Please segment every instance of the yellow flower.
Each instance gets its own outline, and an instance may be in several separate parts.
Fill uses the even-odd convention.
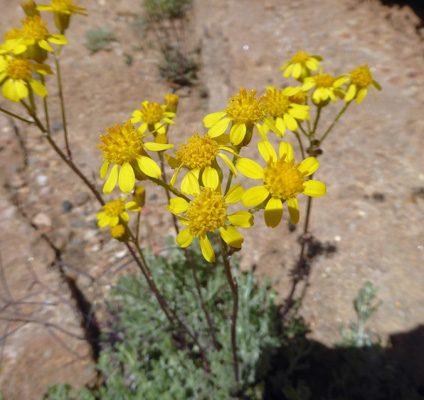
[[[112,227],[110,231],[111,236],[121,242],[127,242],[129,238],[129,235],[124,225],[123,224],[119,224],[117,225]]]
[[[230,98],[225,111],[218,112],[207,115],[203,120],[204,126],[211,129],[207,132],[210,137],[215,138],[223,134],[231,122],[230,136],[230,140],[233,145],[240,146],[246,145],[250,142],[254,126],[256,127],[260,136],[263,137],[265,134],[262,127],[258,122],[263,121],[274,131],[278,134],[275,126],[271,118],[266,117],[266,113],[263,103],[262,105],[263,95],[256,99],[256,89],[249,92],[245,88],[240,88],[240,93]]]
[[[15,39],[12,38],[6,43],[14,54],[23,56],[26,58],[30,58],[38,62],[43,62],[47,57],[47,52],[53,52],[53,49],[48,42],[61,45],[67,44],[67,40],[65,36],[56,34],[50,34],[46,26],[48,23],[39,16],[36,15],[32,17],[28,16],[27,15],[25,21],[20,21],[23,23],[23,27],[19,31],[19,36],[15,30]]]
[[[305,78],[303,86],[303,91],[308,91],[314,87],[316,87],[312,95],[312,99],[314,103],[319,106],[323,106],[327,105],[330,100],[337,102],[337,97],[343,98],[344,92],[340,87],[343,83],[341,80],[329,74],[321,73],[322,74],[315,75]]]
[[[86,16],[87,14],[85,13],[86,9],[82,7],[78,7],[78,0],[73,5],[72,0],[51,0],[51,5],[42,4],[36,8],[41,11],[50,11],[54,13],[55,23],[56,27],[62,32],[68,28],[70,22],[70,18],[72,14],[78,14]]]
[[[372,78],[372,74],[369,68],[367,62],[365,65],[356,67],[349,73],[339,79],[339,83],[344,84],[349,81],[347,91],[344,100],[347,102],[349,102],[356,98],[356,103],[361,103],[366,96],[369,87],[371,87],[375,95],[375,89],[382,90],[380,84]]]
[[[39,16],[40,14],[36,7],[36,3],[32,0],[26,0],[28,1],[23,1],[21,2],[21,6],[23,10],[27,16]]]
[[[167,155],[167,160],[172,168],[178,168],[171,180],[171,186],[173,186],[182,167],[189,169],[189,173],[183,178],[181,185],[181,192],[189,194],[198,193],[200,185],[216,189],[220,183],[220,174],[222,178],[221,170],[217,163],[216,158],[221,158],[233,173],[237,176],[237,171],[229,158],[221,151],[225,151],[235,155],[235,150],[220,140],[211,138],[207,135],[199,136],[197,133],[188,139],[188,144],[181,144],[175,158]]]
[[[103,188],[103,193],[108,194],[113,190],[118,181],[118,170],[120,165],[119,178],[119,188],[124,193],[129,193],[134,188],[135,182],[135,178],[140,179],[144,178],[144,174],[150,177],[157,178],[161,177],[161,170],[154,160],[149,157],[145,150],[161,151],[175,147],[173,145],[154,143],[143,143],[143,138],[149,135],[140,135],[130,121],[127,121],[121,128],[117,123],[114,128],[107,128],[108,135],[100,135],[100,139],[104,144],[96,146],[102,150],[102,158],[104,161],[100,171],[100,175],[101,179],[105,178],[108,172],[110,164],[114,164],[106,181]]]
[[[15,58],[7,55],[5,56],[0,56],[0,83],[2,83],[2,96],[12,101],[17,102],[28,97],[29,93],[29,89],[28,86],[38,95],[43,98],[47,96],[48,92],[42,83],[32,78],[32,70],[42,74],[53,74],[49,66],[42,64],[34,64],[29,59],[21,58]]]
[[[128,210],[135,211],[139,211],[140,209],[136,203],[132,201],[125,204],[125,198],[108,202],[102,207],[103,211],[97,214],[98,226],[103,227],[107,226],[114,227],[121,223],[127,223],[129,220],[129,215],[125,210],[130,209]]]
[[[179,96],[176,94],[166,94],[165,97],[165,102],[166,108],[165,110],[169,112],[176,113],[177,111],[179,100]]]
[[[238,211],[231,214],[227,214],[228,205],[239,201],[244,191],[239,183],[231,188],[225,197],[221,193],[210,188],[203,188],[194,196],[194,200],[189,202],[179,197],[171,199],[170,206],[166,207],[174,214],[186,213],[184,216],[177,216],[180,222],[187,227],[180,232],[176,239],[178,244],[184,248],[188,246],[192,243],[194,237],[198,237],[203,255],[208,262],[215,262],[215,256],[214,252],[207,236],[207,232],[215,232],[217,228],[223,240],[232,247],[237,248],[241,248],[244,239],[234,226],[245,228],[253,226],[253,215],[246,211]]]
[[[312,174],[317,170],[319,163],[314,157],[309,157],[296,165],[293,156],[293,148],[289,143],[281,142],[279,149],[279,161],[275,151],[271,144],[267,141],[262,141],[257,145],[262,156],[267,163],[267,167],[263,168],[255,162],[246,158],[242,158],[238,161],[237,166],[239,172],[248,177],[254,179],[262,179],[263,185],[250,188],[243,195],[241,199],[244,206],[252,207],[266,201],[264,217],[267,225],[274,228],[280,223],[283,213],[283,203],[287,200],[291,223],[297,224],[299,219],[299,209],[296,197],[301,193],[308,196],[317,197],[325,195],[326,191],[326,186],[321,182],[313,180],[305,180],[304,178]]]
[[[320,66],[320,61],[324,60],[321,56],[315,55],[310,55],[305,52],[298,52],[292,57],[290,61],[286,62],[280,70],[281,71],[285,70],[284,73],[284,77],[287,78],[291,75],[294,78],[302,82],[304,78],[310,76],[310,71],[317,71]]]
[[[142,186],[136,186],[134,189],[133,197],[133,201],[137,203],[137,204],[140,208],[144,206],[145,204],[146,192],[144,187]]]
[[[165,124],[176,124],[171,118],[175,117],[176,114],[174,112],[166,111],[167,105],[160,106],[159,103],[155,103],[147,101],[143,101],[141,104],[141,109],[135,110],[132,114],[133,118],[131,120],[132,123],[136,123],[142,121],[144,121],[137,130],[142,134],[149,128],[149,132],[155,131],[160,134],[166,134],[166,129]]]
[[[298,128],[298,121],[302,121],[309,118],[309,106],[295,103],[289,97],[301,92],[301,88],[288,87],[284,90],[280,89],[277,90],[275,86],[271,87],[267,86],[267,90],[265,91],[264,104],[265,109],[269,116],[275,120],[275,124],[281,134],[282,138],[287,128],[292,131],[296,131]]]

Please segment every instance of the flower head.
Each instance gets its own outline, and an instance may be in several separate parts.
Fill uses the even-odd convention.
[[[26,0],[28,1],[23,1],[21,2],[21,6],[23,10],[27,16],[39,16],[40,14],[36,7],[37,7],[35,2],[32,0]]]
[[[275,125],[283,136],[287,128],[292,131],[296,131],[298,128],[298,121],[302,121],[309,118],[308,110],[311,108],[306,105],[296,103],[291,100],[290,96],[295,95],[302,90],[298,88],[289,87],[283,90],[268,86],[264,98],[264,107],[269,116],[275,120]]]
[[[287,62],[281,67],[280,71],[284,71],[284,78],[288,78],[290,75],[294,78],[302,82],[304,78],[310,76],[310,71],[317,71],[320,66],[320,61],[324,60],[321,56],[315,55],[310,55],[307,53],[301,51],[292,56],[291,60]]]
[[[204,186],[209,187],[215,190],[218,186],[220,182],[220,174],[221,170],[216,161],[217,157],[221,158],[233,173],[237,176],[237,171],[228,156],[221,151],[225,151],[235,155],[234,149],[230,146],[225,145],[219,138],[214,139],[206,135],[199,136],[197,133],[188,139],[188,144],[181,144],[175,158],[167,156],[167,159],[172,168],[178,168],[171,180],[171,185],[173,186],[182,167],[189,169],[189,173],[184,177],[181,186],[181,192],[189,194],[198,193],[200,186]]]
[[[61,45],[67,44],[67,40],[65,36],[56,34],[50,34],[47,28],[47,22],[38,15],[26,16],[25,22],[21,20],[23,27],[19,30],[15,30],[9,37],[5,44],[13,54],[22,56],[26,58],[30,58],[38,62],[43,62],[47,57],[47,52],[53,52],[53,49],[48,42]]]
[[[246,228],[253,226],[253,215],[246,211],[239,211],[231,214],[227,214],[228,204],[235,203],[239,201],[244,191],[240,184],[236,184],[224,197],[220,191],[216,191],[210,188],[202,188],[198,193],[194,195],[194,200],[189,202],[179,197],[171,199],[170,204],[167,208],[174,214],[186,213],[184,216],[177,216],[180,222],[188,227],[179,232],[176,240],[180,246],[184,248],[188,246],[192,243],[194,237],[198,237],[200,242],[202,253],[205,258],[208,262],[215,262],[215,256],[214,252],[207,236],[207,232],[214,232],[218,230],[223,240],[232,247],[240,248],[244,240],[242,236],[234,226]]]
[[[262,127],[258,122],[262,121],[266,123],[270,122],[266,117],[264,105],[262,104],[263,96],[256,98],[256,89],[249,92],[245,88],[240,88],[240,92],[229,99],[226,109],[220,112],[210,114],[205,117],[203,121],[205,127],[211,128],[208,132],[209,136],[213,138],[217,137],[223,134],[231,122],[230,137],[231,143],[237,146],[246,145],[250,142],[254,125],[262,137],[264,134]],[[274,125],[271,121],[269,128],[274,129]]]
[[[41,11],[50,11],[54,13],[55,23],[56,27],[62,32],[68,28],[70,22],[70,18],[72,14],[78,14],[86,16],[87,14],[85,13],[86,9],[82,7],[78,7],[78,1],[73,4],[72,0],[51,0],[51,4],[49,5],[42,4],[36,8]]]
[[[149,127],[149,131],[155,131],[160,134],[166,134],[166,129],[165,124],[175,124],[171,118],[175,117],[176,114],[174,112],[166,111],[167,105],[160,106],[159,103],[155,103],[147,101],[143,101],[141,104],[141,109],[135,110],[132,114],[133,118],[131,120],[132,123],[143,122],[138,129],[138,131],[143,134]]]
[[[330,100],[337,102],[337,97],[343,98],[345,92],[339,87],[344,83],[339,79],[329,74],[323,73],[305,78],[303,86],[303,91],[309,91],[310,89],[316,87],[312,95],[312,99],[314,103],[319,106],[323,106],[327,105]]]
[[[176,94],[166,94],[165,97],[165,102],[166,108],[165,110],[169,112],[176,113],[177,111],[179,100],[179,96]]]
[[[306,177],[312,174],[317,170],[319,163],[314,157],[310,157],[295,165],[292,146],[289,143],[281,142],[279,149],[279,160],[273,146],[268,141],[263,141],[258,144],[259,151],[268,165],[264,168],[255,162],[246,158],[242,158],[238,161],[237,166],[239,172],[248,177],[254,179],[261,179],[264,184],[249,189],[244,193],[241,199],[243,205],[250,207],[255,206],[265,201],[265,221],[268,227],[275,227],[280,223],[283,213],[283,203],[287,200],[291,223],[297,224],[299,217],[299,209],[296,197],[302,193],[306,195],[316,197],[325,195],[326,189],[325,185],[321,182],[313,180],[305,180]]]
[[[2,83],[2,96],[12,101],[17,102],[28,97],[30,88],[38,95],[43,98],[47,96],[48,92],[42,83],[32,78],[32,72],[35,71],[42,74],[51,74],[53,73],[48,65],[40,64],[34,64],[29,59],[23,58],[17,58],[6,55],[7,56],[0,56],[0,83]]]
[[[127,242],[129,238],[129,235],[124,225],[123,224],[119,224],[117,225],[112,227],[110,231],[110,235],[114,238],[121,242]]]
[[[366,96],[370,86],[375,94],[375,89],[380,90],[382,89],[379,83],[372,78],[372,74],[370,69],[367,63],[362,66],[359,66],[355,68],[348,74],[340,78],[339,83],[340,81],[342,85],[347,83],[348,87],[344,100],[349,103],[351,100],[356,99],[356,103],[361,103]]]
[[[102,207],[103,211],[97,214],[98,226],[103,227],[107,226],[114,227],[121,223],[127,223],[129,220],[129,216],[126,210],[128,209],[132,211],[139,211],[140,207],[134,202],[129,202],[125,204],[125,198],[108,202]]]
[[[118,180],[118,171],[120,165],[119,178],[119,187],[123,193],[129,193],[134,188],[135,182],[135,178],[142,179],[144,174],[150,177],[157,178],[161,177],[161,170],[154,160],[149,157],[145,150],[161,151],[175,147],[173,145],[154,143],[143,143],[144,136],[140,135],[130,121],[128,121],[120,127],[117,123],[114,128],[107,128],[108,135],[100,135],[100,139],[104,144],[96,146],[102,150],[102,158],[104,162],[101,168],[100,173],[101,179],[105,178],[108,172],[110,164],[114,164],[107,180],[104,185],[103,190],[104,193],[110,193],[115,187]]]

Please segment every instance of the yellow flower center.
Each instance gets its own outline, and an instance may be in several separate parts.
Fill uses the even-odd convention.
[[[203,168],[212,164],[219,152],[218,143],[207,135],[205,135],[198,137],[196,132],[194,136],[188,139],[188,144],[181,144],[178,151],[176,153],[176,157],[177,161],[192,168]]]
[[[308,53],[304,52],[297,52],[292,58],[292,63],[300,63],[304,64],[310,57],[310,56]]]
[[[279,161],[275,162],[271,159],[267,162],[267,166],[264,170],[264,185],[268,190],[273,198],[285,200],[296,197],[300,193],[304,192],[304,177],[308,172],[301,173],[297,167],[301,164],[294,165],[294,159],[288,162],[285,161],[286,155],[284,155]]]
[[[114,128],[107,128],[108,134],[106,135],[100,135],[100,139],[104,144],[96,146],[102,150],[102,157],[110,163],[114,163],[121,165],[125,162],[133,161],[140,155],[144,154],[143,144],[135,127],[129,121],[120,127],[117,123]]]
[[[49,37],[49,33],[46,27],[47,22],[43,20],[40,16],[35,16],[31,17],[27,16],[25,20],[26,21],[22,21],[23,25],[22,30],[21,28],[22,37],[26,39],[33,39],[37,41],[45,40]]]
[[[293,103],[301,105],[305,104],[307,96],[305,92],[301,91],[296,94],[292,96],[289,97],[289,100]]]
[[[161,119],[163,115],[163,110],[160,106],[159,103],[154,103],[146,101],[142,103],[142,107],[140,111],[142,115],[142,120],[146,122],[148,124],[153,124],[158,123]]]
[[[365,65],[354,68],[350,73],[351,79],[351,83],[359,87],[360,88],[367,88],[372,82],[372,75],[370,70],[367,64],[365,64]]]
[[[242,123],[248,125],[252,123],[263,119],[265,115],[264,105],[260,104],[264,96],[260,96],[257,100],[255,96],[257,90],[253,90],[249,93],[246,89],[240,87],[240,93],[230,98],[227,105],[226,111],[227,115],[231,117],[235,123]]]
[[[7,76],[13,80],[23,80],[27,81],[31,79],[31,62],[27,59],[12,58],[8,60],[8,64],[5,71],[6,71]]]
[[[322,88],[328,88],[332,87],[333,83],[335,82],[336,78],[331,75],[327,74],[321,74],[314,76],[314,77],[317,87]]]
[[[216,192],[209,188],[202,188],[202,192],[197,195],[194,200],[189,203],[185,216],[189,219],[189,226],[190,232],[193,236],[204,237],[208,231],[213,231],[224,226],[225,224],[227,206],[221,193]]]
[[[121,224],[115,225],[117,226],[112,227],[110,233],[112,237],[118,239],[124,236],[126,232],[125,226]]]
[[[279,89],[278,92],[274,86],[273,88],[267,89],[265,93],[264,102],[264,106],[269,115],[273,117],[282,117],[288,110],[290,108],[291,102],[288,96],[285,96],[282,89]]]
[[[124,200],[120,199],[117,199],[106,204],[102,207],[107,216],[111,217],[115,217],[115,216],[119,217],[121,213],[123,213],[125,210]]]

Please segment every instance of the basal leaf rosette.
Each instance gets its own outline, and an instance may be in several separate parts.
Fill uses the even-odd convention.
[[[347,102],[349,102],[356,98],[356,103],[361,103],[366,96],[370,86],[375,96],[375,89],[382,90],[382,89],[379,83],[373,79],[371,71],[367,63],[353,69],[347,74],[338,79],[338,83],[347,85],[347,90],[344,99]]]
[[[24,24],[20,30],[14,29],[9,33],[8,38],[5,43],[5,46],[11,53],[35,60],[40,63],[46,60],[48,52],[53,52],[53,48],[51,47],[50,43],[61,45],[67,44],[67,40],[64,35],[54,34],[50,34],[47,28],[47,22],[39,16],[35,15],[36,16],[26,16],[25,21],[20,21]]]
[[[210,188],[201,188],[192,201],[187,201],[181,197],[172,198],[168,207],[167,205],[168,210],[177,216],[179,220],[186,228],[180,231],[176,239],[178,244],[184,248],[189,246],[192,242],[195,236],[199,239],[203,256],[209,262],[215,262],[215,254],[211,244],[207,236],[207,232],[214,232],[218,230],[220,235],[225,242],[232,247],[240,249],[244,240],[242,236],[235,227],[247,228],[253,226],[253,215],[246,211],[238,211],[231,214],[227,214],[227,209],[229,204],[237,203],[245,192],[239,183],[231,188],[224,197],[220,190],[214,190]],[[184,213],[184,216],[177,215]]]
[[[120,127],[117,123],[113,128],[107,128],[108,135],[100,135],[100,140],[104,143],[96,146],[102,150],[102,158],[104,162],[100,170],[100,176],[103,180],[107,175],[109,170],[109,166],[113,164],[108,177],[103,188],[103,193],[108,194],[114,189],[118,182],[120,190],[124,193],[130,193],[135,185],[135,179],[143,180],[146,176],[158,179],[161,175],[160,168],[155,161],[150,158],[145,150],[158,151],[163,151],[175,147],[170,144],[163,144],[151,142],[144,143],[143,139],[150,134],[143,135],[139,134],[131,122],[132,121],[128,121]]]
[[[303,92],[301,87],[288,87],[284,89],[279,89],[277,90],[275,86],[273,87],[267,86],[264,97],[263,103],[268,116],[272,117],[278,130],[277,136],[282,137],[285,135],[286,128],[293,132],[297,130],[299,126],[299,122],[309,118],[309,112],[310,106],[309,106],[292,101],[292,96],[296,96],[299,92]],[[267,131],[267,125],[264,126],[264,131]]]
[[[337,102],[339,98],[344,98],[345,92],[339,87],[343,85],[343,81],[336,77],[326,73],[321,73],[319,74],[310,76],[304,79],[303,84],[303,90],[308,91],[314,88],[313,92],[311,96],[313,101],[316,106],[323,107],[328,105],[329,101]]]
[[[301,81],[305,78],[311,75],[311,71],[317,71],[319,67],[321,67],[320,61],[324,60],[321,56],[317,55],[310,55],[306,52],[300,51],[295,54],[292,58],[281,67],[280,71],[284,71],[284,78],[291,76],[295,79]]]
[[[245,191],[241,198],[242,204],[248,207],[253,207],[265,202],[265,211],[264,215],[267,226],[275,228],[280,222],[283,215],[283,203],[287,201],[290,219],[293,224],[297,224],[299,220],[299,207],[296,197],[302,193],[308,196],[315,197],[319,197],[325,195],[326,191],[326,187],[324,183],[314,180],[306,180],[305,177],[309,176],[317,170],[319,163],[314,157],[310,157],[297,164],[293,158],[293,148],[289,143],[281,142],[279,148],[279,159],[272,145],[267,141],[258,142],[258,149],[263,158],[267,162],[267,166],[263,168],[254,161],[247,158],[241,158],[237,164],[237,169],[244,175],[252,179],[259,179],[263,181],[262,185],[253,187]]]
[[[262,103],[263,95],[256,99],[256,89],[249,92],[245,89],[241,87],[240,92],[229,99],[226,109],[223,111],[210,114],[203,119],[204,126],[209,129],[208,134],[212,139],[224,134],[231,122],[230,134],[229,132],[231,143],[236,146],[245,146],[249,144],[253,133],[253,127],[255,127],[262,138],[265,134],[262,125],[258,122],[263,122],[268,125],[270,129],[279,134],[278,130],[275,125],[272,119],[266,116],[266,111]]]
[[[102,205],[103,211],[97,214],[98,226],[103,227],[107,226],[114,227],[120,224],[128,222],[130,218],[126,210],[136,211],[140,211],[141,208],[136,202],[132,201],[125,203],[125,198],[110,201],[103,206]]]
[[[40,82],[32,78],[32,72],[37,72],[41,74],[53,74],[53,73],[49,66],[42,64],[36,64],[25,58],[13,57],[8,55],[0,56],[0,84],[2,84],[2,96],[12,101],[17,102],[26,98],[29,96],[29,91],[32,90],[41,97],[46,97],[48,93],[44,85]]]
[[[178,175],[183,168],[190,170],[184,177],[181,184],[181,193],[193,195],[200,192],[200,186],[210,187],[214,190],[218,188],[222,179],[222,172],[217,162],[217,157],[222,159],[235,176],[238,175],[233,163],[223,151],[227,152],[233,155],[237,155],[233,147],[226,145],[226,137],[229,135],[222,135],[217,138],[212,138],[208,135],[203,135],[199,137],[197,133],[187,140],[187,144],[180,144],[174,158],[167,155],[167,160],[172,169],[178,168],[172,178],[170,184],[174,186]]]

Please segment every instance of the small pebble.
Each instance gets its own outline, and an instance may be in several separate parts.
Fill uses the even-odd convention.
[[[39,213],[35,215],[35,216],[32,220],[33,223],[38,226],[45,226],[50,227],[52,223],[50,217],[43,213]]]
[[[72,208],[73,207],[71,202],[66,200],[64,201],[63,201],[62,205],[63,211],[67,213],[71,212]]]
[[[70,226],[75,227],[83,227],[85,224],[83,220],[78,220],[78,219],[76,220],[71,220],[70,222]]]
[[[84,204],[88,201],[89,201],[90,197],[89,193],[85,191],[81,191],[83,192],[79,192],[75,197],[75,204],[78,206],[80,206]]]
[[[47,181],[48,181],[48,177],[45,175],[40,175],[36,176],[36,181],[38,185],[42,186],[46,185]]]

